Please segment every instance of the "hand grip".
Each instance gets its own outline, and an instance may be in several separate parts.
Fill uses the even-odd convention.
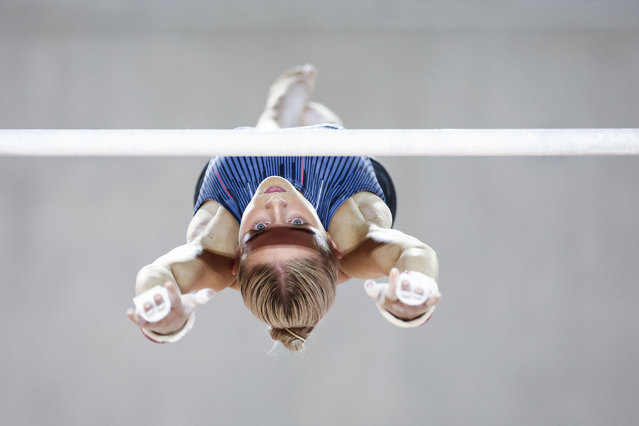
[[[415,306],[420,305],[426,302],[430,296],[439,292],[436,282],[430,277],[422,273],[414,271],[405,271],[400,274],[396,287],[396,294],[400,301],[407,305]],[[402,289],[402,282],[405,280],[409,281],[410,285],[409,289]]]
[[[137,313],[148,322],[157,322],[164,318],[170,312],[171,304],[167,289],[163,286],[158,285],[148,290],[133,298]],[[162,301],[156,304],[155,297],[158,294],[162,297]],[[152,308],[146,311],[144,307],[145,303],[151,303]]]

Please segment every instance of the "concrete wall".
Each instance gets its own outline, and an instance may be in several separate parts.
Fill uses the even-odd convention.
[[[0,158],[0,264],[3,273],[0,319],[4,325],[0,369],[0,419],[3,424],[108,425],[118,424],[339,425],[635,424],[639,418],[636,402],[639,379],[638,292],[639,207],[637,158],[382,158],[399,188],[399,210],[395,227],[428,242],[440,255],[442,302],[432,322],[418,330],[397,330],[382,320],[357,280],[341,285],[336,305],[314,333],[302,355],[271,348],[265,327],[250,315],[235,292],[222,292],[199,313],[195,330],[178,345],[154,345],[144,339],[123,314],[132,301],[134,275],[140,267],[183,241],[191,211],[192,189],[205,158]],[[332,0],[319,6],[285,1],[268,3],[78,2],[10,1],[0,1],[0,128],[230,128],[254,123],[263,106],[268,85],[283,69],[298,63],[313,62],[321,72],[315,99],[330,105],[350,128],[639,127],[639,14],[636,2],[481,2],[356,2],[347,6]]]

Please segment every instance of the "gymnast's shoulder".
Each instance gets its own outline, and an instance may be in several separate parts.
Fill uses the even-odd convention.
[[[382,228],[390,228],[392,224],[392,217],[389,208],[380,197],[373,193],[366,191],[362,191],[355,194],[345,201],[339,208],[334,215],[329,225],[328,231],[331,237],[341,252],[346,255],[355,249],[366,239],[372,224]]]

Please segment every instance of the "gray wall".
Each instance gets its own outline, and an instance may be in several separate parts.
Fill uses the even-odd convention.
[[[434,246],[440,257],[442,301],[432,322],[417,330],[395,329],[381,318],[357,281],[342,284],[335,307],[316,330],[302,355],[271,348],[265,327],[250,315],[234,291],[222,292],[199,313],[195,330],[178,345],[154,345],[144,339],[123,313],[131,304],[136,270],[182,241],[191,213],[192,188],[205,158],[4,158],[0,158],[0,237],[2,349],[0,359],[0,423],[22,425],[205,424],[350,425],[636,424],[639,418],[636,400],[639,393],[638,288],[639,211],[638,158],[383,158],[400,192],[396,227]],[[631,1],[477,2],[324,2],[321,6],[289,1],[235,3],[144,1],[0,1],[0,128],[228,128],[255,123],[270,83],[283,69],[298,63],[313,62],[321,72],[315,98],[332,106],[350,128],[639,127],[639,3]]]

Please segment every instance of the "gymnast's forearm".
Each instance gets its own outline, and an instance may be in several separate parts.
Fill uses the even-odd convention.
[[[168,282],[176,284],[182,293],[188,292],[194,290],[195,278],[197,276],[198,262],[197,257],[202,252],[201,248],[191,244],[187,244],[176,248],[162,256],[152,263],[143,267],[138,273],[136,279],[136,294],[140,294],[158,285],[162,286]],[[176,274],[177,269],[182,273]]]
[[[371,225],[367,236],[370,240],[380,243],[376,248],[372,250],[371,259],[375,269],[388,276],[392,268],[396,268],[402,271],[416,271],[427,275],[437,281],[438,273],[438,261],[436,252],[433,249],[416,238],[394,229],[382,228],[377,226]]]
[[[422,245],[407,247],[402,250],[394,265],[397,268],[401,271],[415,271],[427,275],[437,281],[438,277],[438,260],[436,252],[430,247],[424,244]]]
[[[428,321],[441,297],[437,289],[438,267],[437,255],[433,249],[422,243],[405,245],[395,252],[396,256],[389,255],[389,262],[384,265],[388,270],[390,293],[380,299],[374,289],[374,285],[367,286],[367,292],[374,298],[383,317],[393,324],[400,327],[414,327],[422,325]],[[400,275],[402,271],[408,271],[410,275],[410,287],[416,286],[430,289],[434,293],[423,303],[418,305],[404,304],[402,300],[394,296],[396,286],[403,285],[399,283]],[[421,277],[416,272],[426,275]],[[394,264],[389,269],[389,263]]]
[[[175,249],[140,270],[136,280],[136,293],[139,294],[158,285],[163,285],[168,282],[175,283],[183,294],[200,290],[206,288],[210,288],[216,291],[220,291],[232,285],[236,281],[233,272],[234,258],[222,254],[214,253],[206,249],[196,242],[191,242]]]

